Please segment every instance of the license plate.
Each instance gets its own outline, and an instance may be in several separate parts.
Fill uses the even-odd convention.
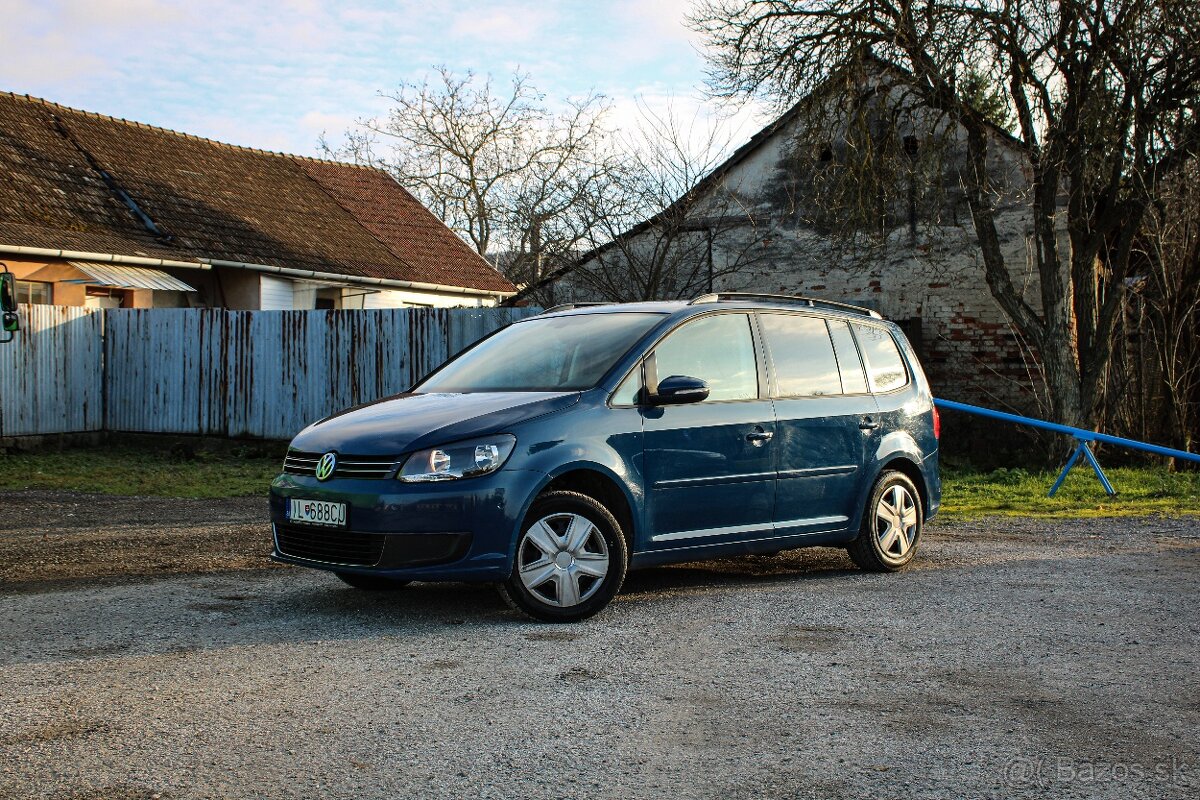
[[[346,504],[334,502],[294,499],[289,499],[287,518],[291,521],[307,524],[334,527],[346,527]]]

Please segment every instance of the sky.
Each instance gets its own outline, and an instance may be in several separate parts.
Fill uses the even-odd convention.
[[[336,142],[356,119],[378,115],[388,107],[378,93],[421,78],[435,65],[502,77],[522,70],[551,103],[597,91],[609,97],[617,126],[635,122],[639,101],[658,114],[672,107],[677,116],[703,126],[721,125],[723,135],[736,147],[767,120],[759,108],[725,109],[703,96],[704,64],[697,37],[683,23],[691,0],[455,0],[242,0],[238,2],[159,0],[0,0],[0,90],[30,94],[73,107],[174,129],[235,144],[315,156],[322,132]]]

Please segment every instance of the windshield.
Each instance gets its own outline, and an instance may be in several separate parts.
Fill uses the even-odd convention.
[[[418,385],[413,391],[424,392],[578,391],[594,387],[605,374],[642,336],[663,319],[660,314],[619,312],[530,319],[508,327],[469,350]]]

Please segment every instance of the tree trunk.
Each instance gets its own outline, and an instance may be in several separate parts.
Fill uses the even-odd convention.
[[[1037,343],[1051,399],[1053,420],[1063,424],[1082,427],[1088,421],[1082,405],[1079,367],[1075,355],[1067,288],[1059,258],[1054,221],[1056,177],[1041,175],[1035,187],[1034,214],[1037,219],[1037,266],[1041,280],[1042,312],[1040,316],[1026,303],[1012,282],[997,233],[986,159],[988,140],[987,129],[978,120],[965,120],[971,164],[965,175],[968,201],[985,268],[985,276],[992,295],[1025,339]],[[1042,209],[1048,201],[1050,205],[1048,216]]]
[[[1088,427],[1089,421],[1082,404],[1080,377],[1069,335],[1063,336],[1059,330],[1052,333],[1048,331],[1039,348],[1051,401],[1051,410],[1054,421],[1074,427]]]

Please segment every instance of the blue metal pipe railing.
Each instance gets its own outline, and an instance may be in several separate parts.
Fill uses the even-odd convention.
[[[1098,442],[1173,458],[1178,458],[1200,463],[1200,454],[1165,447],[1038,419],[1012,414],[954,401],[935,398],[934,402],[939,408],[973,414],[984,417],[1055,432],[1071,436],[1079,442],[1050,491],[1048,496],[1053,497],[1061,486],[1070,470],[1082,455],[1088,461],[1109,496],[1116,494],[1090,447],[1090,443]]]

